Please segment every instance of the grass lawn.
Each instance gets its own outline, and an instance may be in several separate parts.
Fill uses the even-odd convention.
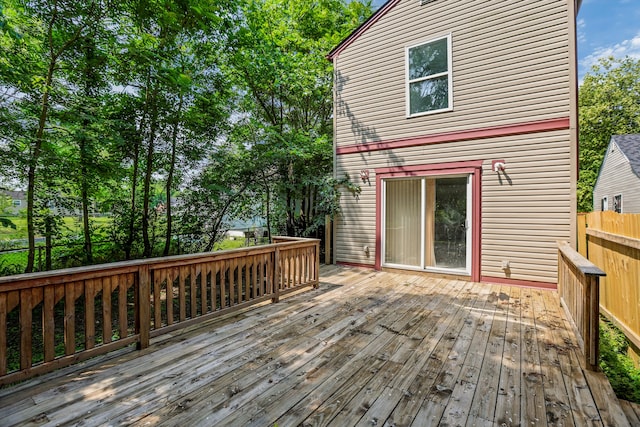
[[[6,240],[27,239],[27,222],[25,217],[5,217],[16,225],[16,229],[8,227],[0,227],[0,240]],[[63,235],[79,235],[82,231],[82,226],[81,219],[77,217],[63,217],[63,225],[61,230]],[[96,228],[108,225],[111,221],[111,218],[107,217],[93,217],[91,220]],[[35,237],[41,237],[38,233]]]
[[[223,250],[227,250],[240,248],[245,246],[245,239],[239,237],[234,239],[228,238],[214,245],[214,251]]]

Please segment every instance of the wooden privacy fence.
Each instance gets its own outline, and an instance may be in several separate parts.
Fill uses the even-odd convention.
[[[606,272],[607,277],[602,280],[603,285],[601,290],[600,305],[601,312],[622,330],[636,348],[640,348],[640,214],[620,214],[612,211],[584,213],[578,217],[578,246],[583,254],[594,264]]]
[[[598,370],[599,350],[599,280],[605,273],[571,248],[567,242],[558,242],[558,293],[560,301],[573,325],[585,358],[585,367],[593,371]]]
[[[234,250],[142,260],[4,277],[0,278],[0,384],[7,384],[134,344],[140,349],[148,346],[150,338],[269,300],[277,302],[280,296],[307,286],[317,287],[319,280],[319,239],[274,238],[274,244]]]

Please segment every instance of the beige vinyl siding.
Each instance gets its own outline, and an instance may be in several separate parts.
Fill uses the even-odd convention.
[[[478,160],[484,160],[482,176],[482,245],[481,274],[485,276],[547,282],[555,282],[557,257],[556,240],[570,240],[571,215],[572,177],[569,168],[571,152],[569,142],[570,130],[464,141],[337,156],[336,171],[338,177],[348,173],[353,181],[361,185],[362,191],[357,199],[345,192],[341,200],[343,215],[336,221],[337,235],[335,245],[337,261],[374,265],[375,259],[375,210],[376,190],[375,169],[380,168]],[[491,170],[491,160],[505,159],[507,180],[503,174],[501,184],[498,174]],[[370,169],[370,183],[362,183],[359,176],[360,169]],[[507,276],[501,267],[502,260],[508,260],[512,268]],[[367,245],[370,250],[368,258],[363,249]]]
[[[608,148],[598,180],[594,188],[594,210],[601,211],[601,199],[606,196],[608,197],[608,209],[613,211],[614,205],[614,196],[622,194],[622,213],[640,213],[640,178],[633,171],[628,161],[613,141]]]
[[[403,0],[335,58],[338,93],[336,101],[336,128],[337,146],[414,137],[424,135],[557,118],[568,117],[570,108],[568,11],[566,1],[553,0],[488,2],[484,1],[438,1],[422,6],[416,0]],[[405,46],[452,33],[453,111],[406,118]]]

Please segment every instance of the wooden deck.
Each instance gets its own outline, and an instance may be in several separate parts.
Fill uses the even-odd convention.
[[[53,425],[290,426],[336,425],[386,426],[543,426],[630,425],[604,376],[581,369],[576,341],[554,292],[348,268],[329,267],[322,270],[320,289],[305,291],[282,300],[154,339],[150,347],[142,351],[122,350],[0,390],[0,425]]]

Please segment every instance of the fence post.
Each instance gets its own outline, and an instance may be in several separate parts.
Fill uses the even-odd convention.
[[[151,272],[147,263],[139,267],[138,272],[138,297],[137,299],[138,307],[136,307],[137,314],[137,323],[136,328],[139,335],[139,340],[137,344],[138,350],[146,348],[149,346],[150,331],[150,294]]]

